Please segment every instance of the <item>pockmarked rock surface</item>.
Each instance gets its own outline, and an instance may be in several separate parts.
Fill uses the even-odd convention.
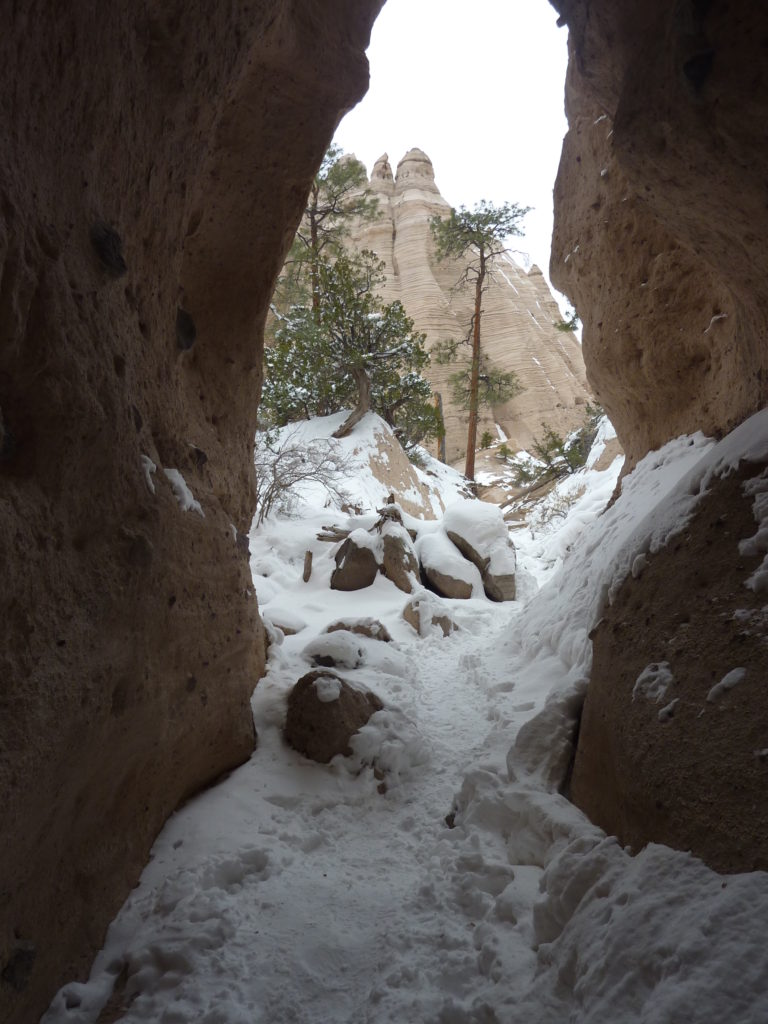
[[[726,479],[716,479],[686,529],[657,554],[639,558],[594,632],[594,659],[570,786],[570,797],[598,825],[637,851],[651,841],[694,853],[714,869],[726,872],[768,870],[768,808],[764,797],[768,772],[768,713],[764,697],[768,666],[768,614],[763,590],[746,585],[764,560],[764,547],[752,554],[743,545],[759,531],[753,512],[755,497],[744,492],[748,481],[758,479],[758,487],[768,488],[763,466],[747,464]]]
[[[138,876],[161,824],[181,799],[249,756],[255,739],[248,697],[263,668],[264,644],[246,556],[237,540],[248,532],[253,509],[252,450],[260,377],[262,328],[272,287],[318,164],[342,114],[367,88],[365,49],[380,0],[279,3],[120,5],[94,15],[92,4],[74,0],[49,17],[27,5],[9,5],[0,35],[4,103],[0,112],[0,558],[2,565],[0,740],[0,1002],[4,1024],[36,1021],[63,979],[84,974],[108,924]]]
[[[349,756],[352,752],[350,738],[370,720],[370,716],[384,707],[376,694],[353,687],[338,674],[326,670],[307,673],[295,684],[288,697],[284,736],[289,745],[312,760],[328,764],[336,755]]]
[[[516,372],[526,390],[512,401],[491,409],[481,409],[479,431],[490,430],[495,438],[498,422],[514,449],[526,448],[540,432],[543,419],[564,434],[582,424],[586,402],[590,400],[580,346],[572,334],[555,329],[554,324],[563,318],[539,269],[534,265],[527,273],[509,256],[500,259],[484,300],[482,325],[483,351],[491,367]],[[464,265],[453,261],[436,263],[429,223],[431,216],[448,216],[451,207],[439,192],[430,158],[420,149],[411,149],[400,162],[394,175],[386,153],[373,166],[369,187],[379,204],[379,218],[358,227],[353,234],[354,247],[372,249],[385,264],[386,281],[382,291],[387,301],[400,300],[418,329],[427,334],[427,349],[439,341],[464,338],[472,311],[472,294],[452,291]],[[449,461],[462,457],[466,451],[467,413],[452,403],[448,379],[457,367],[440,366],[434,361],[426,372],[436,392],[441,396],[446,429],[446,451]],[[512,197],[524,206],[525,196]]]
[[[569,124],[555,189],[555,223],[550,271],[554,284],[572,299],[583,321],[583,348],[589,381],[609,415],[627,455],[625,472],[650,450],[681,434],[700,430],[719,437],[768,401],[768,260],[766,253],[768,210],[765,200],[765,139],[755,130],[768,116],[765,58],[768,9],[752,2],[671,4],[658,0],[642,5],[600,0],[552,0],[568,26],[571,50],[565,98]]]

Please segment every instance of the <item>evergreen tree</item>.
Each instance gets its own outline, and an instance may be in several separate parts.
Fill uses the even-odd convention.
[[[261,402],[279,425],[301,417],[329,414],[355,403],[355,409],[335,434],[344,437],[369,409],[376,411],[391,425],[405,448],[442,433],[442,419],[433,402],[430,386],[420,373],[430,360],[424,348],[425,336],[417,331],[400,302],[384,304],[374,291],[382,281],[382,265],[372,252],[362,252],[358,258],[343,253],[333,262],[322,260],[318,267],[318,305],[293,306],[278,324],[275,345],[265,352],[266,376]]]
[[[465,343],[472,347],[466,391],[469,418],[465,476],[473,481],[479,407],[482,401],[506,401],[522,390],[514,374],[493,377],[486,371],[490,390],[481,390],[481,336],[482,296],[493,273],[493,261],[508,250],[505,241],[508,236],[521,234],[520,222],[530,208],[507,203],[498,207],[482,199],[472,212],[462,206],[459,210],[452,209],[448,218],[433,217],[430,224],[435,243],[435,254],[439,261],[450,259],[464,261],[464,268],[456,284],[456,288],[474,287],[474,306]],[[442,348],[442,362],[451,357],[450,345]],[[458,387],[461,374],[457,372],[451,380]],[[456,357],[456,346],[451,354]]]
[[[331,144],[312,183],[302,219],[278,283],[275,304],[279,309],[311,298],[313,310],[317,310],[319,303],[319,278],[321,261],[340,255],[352,223],[356,219],[366,221],[376,218],[378,210],[378,200],[368,191],[366,168],[353,155],[346,156],[338,145]]]

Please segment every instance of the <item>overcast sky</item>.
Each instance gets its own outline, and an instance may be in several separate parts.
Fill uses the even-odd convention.
[[[371,77],[369,92],[341,123],[335,138],[346,152],[355,154],[370,170],[375,160],[386,151],[393,168],[409,148],[422,148],[433,162],[438,187],[449,204],[472,206],[477,200],[508,201],[536,208],[525,218],[526,236],[518,242],[547,275],[552,223],[552,191],[566,124],[563,107],[567,30],[556,27],[557,14],[546,0],[388,0],[375,24],[368,54]]]

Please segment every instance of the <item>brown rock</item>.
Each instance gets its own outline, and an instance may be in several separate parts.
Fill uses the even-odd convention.
[[[431,596],[415,598],[408,602],[403,610],[403,618],[422,636],[427,636],[431,631],[431,627],[437,627],[441,629],[444,637],[459,628],[446,611],[440,611],[438,600]]]
[[[348,537],[341,545],[335,556],[336,567],[331,576],[330,587],[342,591],[352,591],[366,588],[373,583],[379,571],[379,565],[373,551],[368,546],[359,546],[352,537]]]
[[[423,573],[429,583],[440,596],[448,598],[465,600],[472,597],[472,584],[464,579],[457,578],[442,572],[433,565],[422,565]]]
[[[401,590],[407,593],[411,593],[418,580],[419,566],[413,544],[407,530],[403,526],[399,526],[389,523],[383,533],[383,553],[381,571],[389,579]]]
[[[299,679],[290,693],[284,735],[289,745],[307,757],[321,763],[327,763],[337,755],[347,756],[351,754],[350,740],[375,712],[383,709],[383,704],[375,694],[353,688],[341,677],[327,670],[311,672]]]
[[[391,642],[392,638],[386,627],[378,620],[371,618],[340,620],[330,624],[324,632],[329,633],[340,630],[344,630],[376,640]]]
[[[652,841],[692,852],[718,871],[768,870],[768,807],[765,800],[768,711],[763,692],[768,671],[768,621],[764,598],[743,585],[763,557],[740,554],[739,542],[757,532],[750,499],[742,495],[743,482],[764,469],[751,465],[723,480],[714,481],[685,532],[649,559],[639,578],[628,577],[594,632],[593,666],[579,732],[569,796],[602,828],[636,850]],[[635,686],[647,667],[667,662],[673,679],[661,693]],[[707,700],[712,687],[736,667],[746,667],[745,679],[715,699]]]
[[[380,0],[278,3],[114,5],[95,16],[91,2],[72,0],[50,16],[36,16],[27,5],[5,5],[0,44],[3,103],[0,109],[0,408],[0,561],[2,569],[0,740],[0,880],[0,1000],[3,1024],[36,1021],[60,983],[84,974],[110,920],[136,881],[158,830],[180,800],[249,756],[255,739],[248,697],[263,668],[264,643],[246,559],[230,528],[246,534],[253,511],[252,452],[261,370],[261,330],[273,284],[316,169],[341,114],[356,102],[368,83],[364,49]],[[205,513],[182,512],[161,468],[177,468]],[[158,467],[145,475],[143,454]]]

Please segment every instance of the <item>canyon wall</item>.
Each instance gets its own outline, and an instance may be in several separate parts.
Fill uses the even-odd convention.
[[[0,733],[0,1020],[27,1024],[38,1016],[61,981],[86,970],[108,923],[139,874],[156,832],[179,801],[248,757],[255,740],[248,698],[264,664],[264,640],[249,574],[246,537],[252,511],[252,444],[261,373],[261,334],[271,290],[318,164],[340,118],[368,87],[364,48],[382,0],[261,0],[255,3],[120,3],[104,9],[90,0],[76,0],[57,10],[39,2],[5,3],[0,48],[4,100],[0,113],[0,554],[2,565]]]
[[[671,437],[699,429],[714,435],[726,431],[763,405],[768,397],[768,259],[765,242],[768,212],[764,165],[766,144],[760,129],[768,108],[768,13],[761,4],[720,0],[630,1],[552,0],[570,32],[570,61],[565,95],[569,124],[555,189],[555,226],[550,270],[554,284],[572,299],[583,321],[583,351],[590,383],[615,425],[630,464]]]
[[[590,398],[580,346],[573,333],[557,330],[553,324],[563,318],[540,270],[534,266],[527,273],[510,256],[498,259],[483,301],[482,352],[490,368],[515,372],[525,390],[511,401],[480,410],[478,439],[485,429],[497,439],[496,423],[501,427],[512,450],[530,447],[533,437],[541,436],[543,420],[563,434],[582,425]],[[399,161],[394,176],[386,154],[372,168],[369,190],[378,200],[378,218],[357,226],[353,234],[354,247],[373,249],[384,262],[386,279],[382,292],[387,301],[400,300],[419,331],[426,332],[428,348],[440,341],[465,338],[473,311],[473,286],[457,291],[453,290],[465,266],[463,261],[436,262],[429,218],[448,215],[451,207],[439,192],[432,163],[423,151],[413,148]],[[446,453],[449,461],[461,458],[466,454],[468,413],[452,401],[449,377],[456,372],[456,365],[440,366],[434,359],[426,372],[435,392],[441,394],[446,432]],[[459,347],[460,358],[469,357],[469,347]]]
[[[700,430],[718,437],[765,405],[768,394],[768,198],[765,169],[768,104],[768,8],[745,0],[623,0],[552,0],[570,32],[570,59],[566,93],[569,126],[555,189],[555,223],[551,269],[553,282],[573,300],[583,321],[583,348],[589,381],[615,425],[631,465],[678,434]],[[738,543],[755,532],[754,518],[742,485],[765,467],[744,467],[732,479],[716,480],[683,533],[654,556],[640,578],[628,578],[594,631],[594,657],[569,793],[599,825],[636,849],[653,840],[692,851],[720,870],[765,869],[768,864],[768,823],[765,812],[764,714],[761,692],[766,670],[764,596],[744,587],[754,561],[743,556]],[[634,700],[634,687],[644,670],[662,664],[675,677],[678,702],[665,718],[652,703]],[[717,701],[711,689],[736,666],[746,670],[743,688]]]

